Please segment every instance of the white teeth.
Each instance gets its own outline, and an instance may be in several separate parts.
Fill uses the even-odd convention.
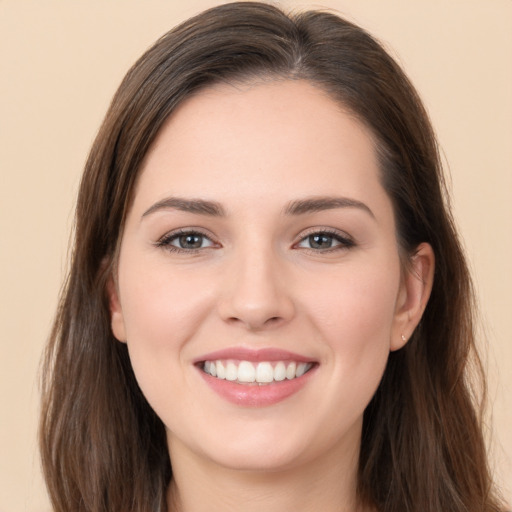
[[[296,377],[300,377],[301,376],[306,372],[307,368],[307,364],[305,363],[299,363],[296,370]]]
[[[217,378],[221,379],[225,379],[226,375],[225,369],[224,366],[221,361],[217,361],[216,364],[216,373]]]
[[[286,368],[283,362],[278,362],[274,369],[274,380],[279,381],[283,381],[286,377]]]
[[[253,365],[246,361],[241,361],[238,367],[238,381],[241,382],[248,383],[255,382],[256,378],[256,371]]]
[[[292,362],[293,363],[289,363],[286,370],[286,377],[289,381],[290,380],[296,377],[296,363]]]
[[[312,367],[312,363],[302,363],[290,362],[286,364],[282,360],[276,363],[266,362],[253,363],[248,361],[240,361],[238,362],[230,360],[226,361],[216,360],[218,361],[205,361],[203,367],[204,372],[212,376],[230,381],[237,381],[241,383],[250,383],[267,384],[276,381],[281,381],[294,379],[302,376]]]
[[[228,362],[226,366],[226,380],[233,381],[237,380],[238,378],[238,370],[236,366],[233,362]]]
[[[256,375],[256,381],[260,383],[271,383],[274,379],[274,371],[271,364],[268,362],[261,362],[257,364]]]

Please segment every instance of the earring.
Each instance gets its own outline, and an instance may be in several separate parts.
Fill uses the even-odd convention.
[[[403,342],[406,342],[407,340],[405,336],[403,335],[405,334],[401,334],[401,338]]]

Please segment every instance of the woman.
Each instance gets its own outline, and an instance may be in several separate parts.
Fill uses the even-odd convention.
[[[87,162],[78,200],[73,261],[47,353],[41,433],[43,465],[55,510],[120,511],[270,510],[487,511],[501,510],[490,480],[478,413],[473,403],[469,369],[481,370],[474,349],[472,290],[469,275],[444,196],[443,182],[435,138],[419,98],[400,68],[365,31],[333,15],[312,11],[291,17],[264,3],[234,3],[206,11],[163,36],[130,70],[115,96]]]

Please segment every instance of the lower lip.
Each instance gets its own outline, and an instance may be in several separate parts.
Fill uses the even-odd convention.
[[[260,385],[256,383],[248,384],[240,384],[236,382],[223,379],[219,379],[210,375],[199,369],[200,373],[205,381],[211,389],[223,398],[236,405],[243,407],[263,407],[272,405],[283,401],[301,390],[310,379],[316,368],[316,366],[300,377],[292,379]]]

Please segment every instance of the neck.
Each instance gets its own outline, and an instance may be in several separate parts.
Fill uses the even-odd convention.
[[[293,510],[297,512],[362,512],[364,508],[358,507],[356,494],[357,476],[357,466],[359,447],[355,445],[341,456],[336,450],[315,461],[309,461],[301,466],[290,469],[271,471],[242,471],[217,465],[194,454],[189,453],[187,457],[177,456],[180,449],[173,450],[173,479],[168,491],[168,512],[202,512],[206,509],[210,512],[281,512],[285,510]]]

